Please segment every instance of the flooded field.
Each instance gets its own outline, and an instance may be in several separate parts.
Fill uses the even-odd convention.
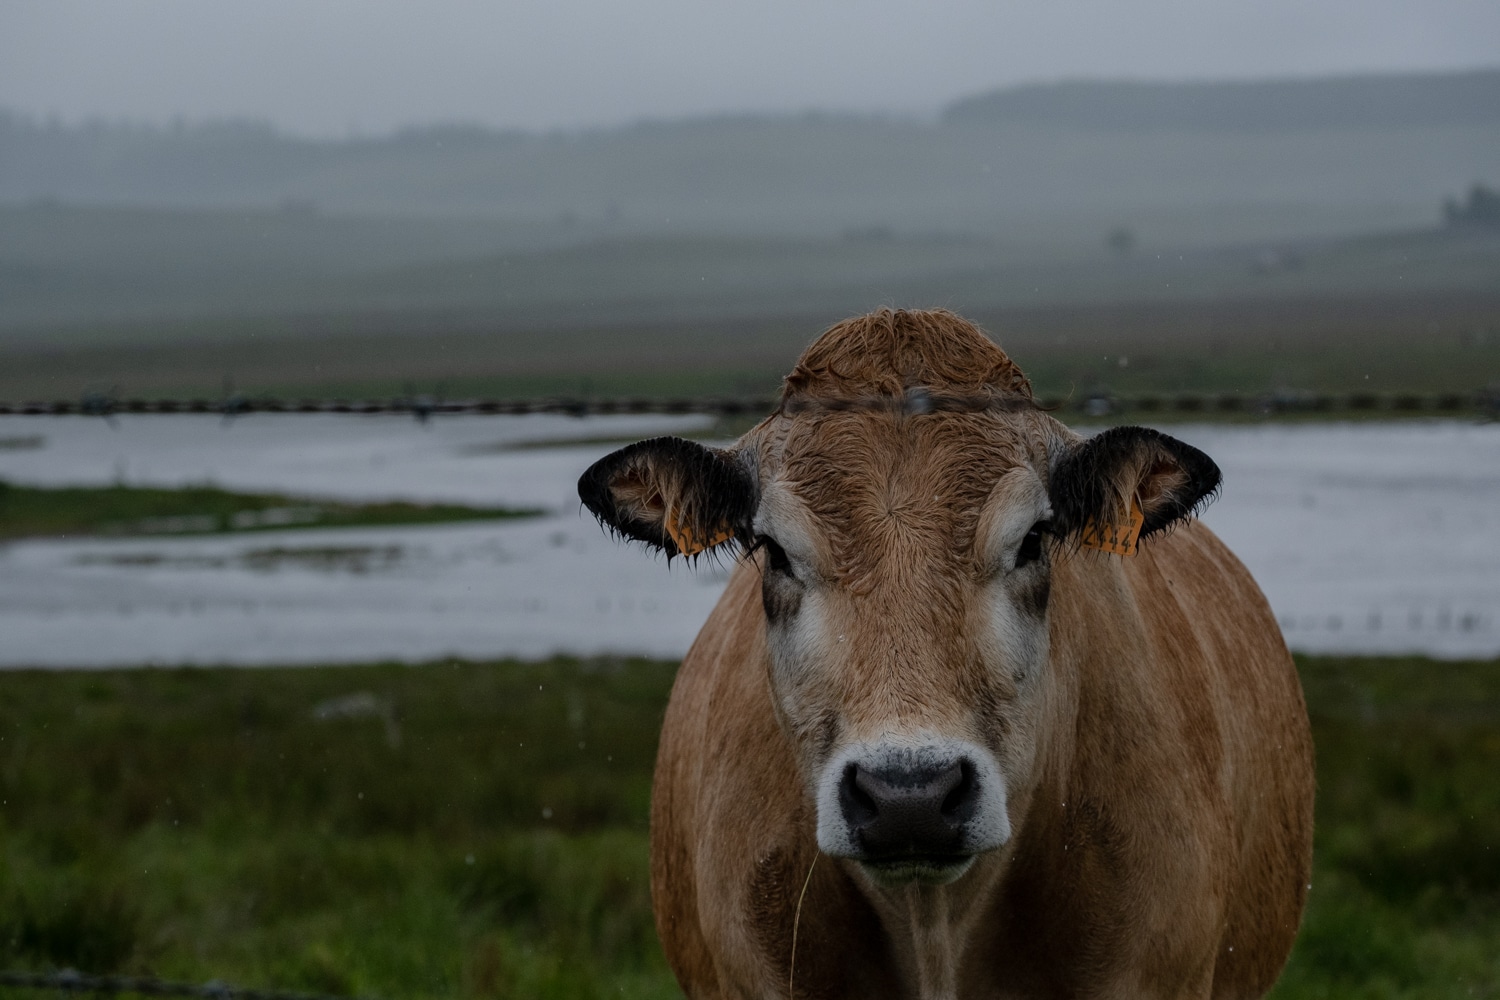
[[[399,417],[257,416],[229,423],[209,416],[161,418],[0,418],[0,479],[36,485],[213,483],[225,488],[355,500],[405,499],[544,509],[544,516],[523,520],[396,528],[296,528],[210,536],[26,541],[0,547],[0,665],[259,664],[610,653],[676,656],[684,653],[728,576],[724,566],[673,564],[610,540],[580,509],[573,487],[578,474],[616,440],[704,429],[702,418],[456,418],[422,425]],[[1225,470],[1225,489],[1204,518],[1237,552],[1264,587],[1291,646],[1299,651],[1492,656],[1500,650],[1500,424],[1430,423],[1178,427],[1171,432],[1205,449]]]

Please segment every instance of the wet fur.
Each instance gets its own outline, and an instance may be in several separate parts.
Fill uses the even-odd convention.
[[[1243,566],[1190,514],[1215,492],[1219,470],[1200,452],[1155,431],[1121,427],[1085,441],[1034,407],[1022,373],[981,331],[951,313],[883,311],[834,326],[807,351],[787,381],[781,409],[724,452],[655,440],[603,459],[579,486],[588,506],[614,529],[672,552],[655,512],[675,504],[703,525],[731,522],[741,543],[753,548],[756,504],[768,482],[789,493],[816,534],[816,585],[769,594],[765,550],[743,561],[681,667],[664,722],[652,802],[652,878],[659,937],[688,997],[784,997],[791,972],[791,930],[797,924],[797,997],[1252,997],[1273,984],[1297,934],[1310,867],[1313,778],[1311,744],[1298,680],[1269,608]],[[816,864],[815,765],[885,725],[934,729],[985,742],[1007,766],[1011,839],[950,886],[880,892],[848,860]],[[983,510],[1000,476],[1029,468],[1049,495],[1054,538],[1039,566],[1011,581],[982,556]],[[824,632],[838,632],[838,674],[779,677],[768,642],[814,593]],[[1019,629],[1044,629],[1045,661],[1032,672],[994,669],[997,652],[980,641],[984,595],[1003,592]],[[1077,547],[1081,526],[1122,516],[1133,496],[1147,517],[1139,554],[1127,559]],[[805,685],[834,709],[799,714],[779,701],[789,683]],[[991,408],[894,405],[927,394],[1004,402]],[[798,922],[799,885],[813,868]]]

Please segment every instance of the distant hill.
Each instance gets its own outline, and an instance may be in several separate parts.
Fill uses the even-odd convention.
[[[1360,231],[1437,221],[1444,198],[1500,180],[1500,71],[1242,84],[1073,84],[1021,88],[958,102],[939,121],[828,114],[707,118],[565,133],[522,133],[456,126],[414,128],[379,137],[316,141],[284,134],[265,124],[235,122],[153,127],[116,123],[64,124],[0,111],[0,205],[33,202],[220,209],[277,208],[307,213],[487,218],[612,234],[707,232],[828,237],[853,229],[997,234],[1071,226],[1093,246],[1112,225],[1131,225],[1148,242],[1177,239],[1162,218],[1206,220],[1215,240]],[[1266,219],[1277,213],[1295,226],[1239,227],[1229,217]]]
[[[1368,75],[1324,78],[1235,82],[1166,82],[1074,81],[1003,89],[954,101],[943,113],[943,121],[951,124],[1064,126],[1079,129],[1265,131],[1331,129],[1382,129],[1441,126],[1500,125],[1500,68],[1467,72],[1412,75]]]

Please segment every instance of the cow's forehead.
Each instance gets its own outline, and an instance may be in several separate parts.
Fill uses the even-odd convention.
[[[999,478],[1017,467],[1031,468],[1044,482],[1048,448],[1044,414],[986,412],[958,413],[803,412],[776,418],[764,425],[755,445],[762,487],[773,482],[796,497],[835,553],[840,575],[864,573],[867,561],[878,561],[898,547],[921,553],[936,564],[971,557],[980,515]]]
[[[886,482],[937,477],[950,479],[954,488],[973,488],[992,483],[1008,470],[1022,464],[1044,470],[1048,444],[1038,413],[970,412],[936,412],[932,413],[813,411],[778,416],[768,423],[759,450],[764,473],[797,482],[829,476],[848,481]]]
[[[832,326],[810,345],[784,382],[780,410],[742,442],[756,464],[762,489],[774,481],[804,507],[809,521],[854,561],[875,559],[906,546],[924,554],[961,553],[970,549],[983,504],[1002,474],[1026,466],[1047,482],[1048,456],[1066,430],[1035,407],[1029,381],[998,345],[973,324],[944,310],[914,311],[885,309]]]

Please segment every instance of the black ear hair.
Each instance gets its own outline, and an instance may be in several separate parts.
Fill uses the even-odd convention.
[[[1063,536],[1083,533],[1090,525],[1105,526],[1121,525],[1130,518],[1132,504],[1138,507],[1144,518],[1139,537],[1150,535],[1191,514],[1215,495],[1221,481],[1220,469],[1205,453],[1176,439],[1147,427],[1125,426],[1108,429],[1084,441],[1060,459],[1051,477],[1050,492],[1055,530]]]
[[[662,549],[669,556],[694,555],[734,539],[748,546],[752,533],[751,525],[756,503],[756,484],[749,471],[731,454],[676,437],[661,437],[632,444],[600,459],[584,472],[578,483],[579,497],[602,524],[626,536]]]

